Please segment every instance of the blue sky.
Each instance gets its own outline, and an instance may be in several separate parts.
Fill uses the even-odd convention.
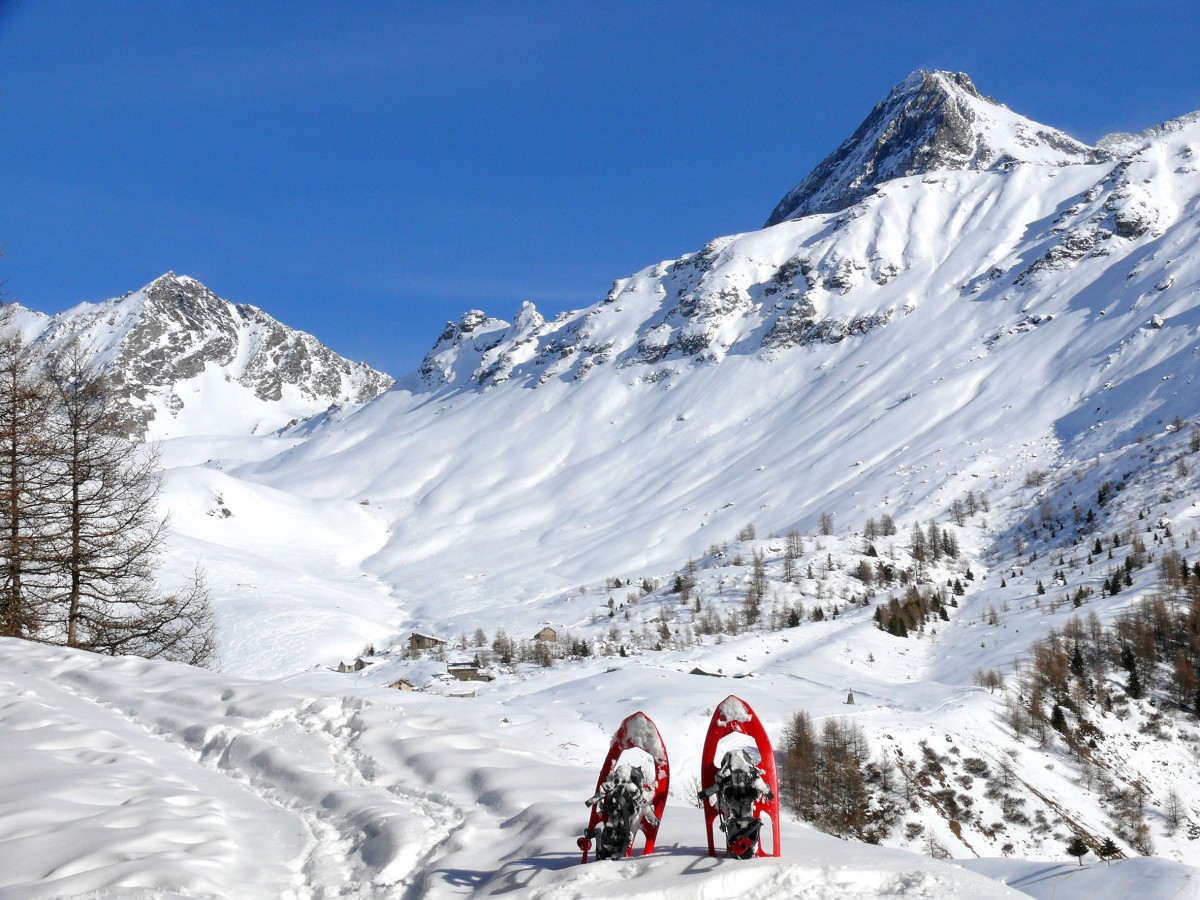
[[[758,228],[780,197],[853,130],[890,87],[917,67],[968,71],[979,87],[1019,112],[1090,141],[1112,130],[1134,130],[1200,108],[1200,4],[1193,2],[842,2],[366,3],[0,0],[0,270],[11,298],[47,313],[134,290],[168,269],[196,277],[229,300],[251,303],[352,357],[400,374],[414,368],[447,321],[476,306],[506,319],[528,298],[548,316],[602,299],[614,279],[703,246],[711,237]]]

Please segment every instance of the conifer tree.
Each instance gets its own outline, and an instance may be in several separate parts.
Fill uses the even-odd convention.
[[[1135,699],[1139,699],[1143,693],[1143,688],[1139,677],[1136,668],[1130,669],[1127,687],[1127,692],[1129,696]]]
[[[1112,858],[1116,856],[1120,851],[1111,837],[1107,837],[1095,851],[1097,856],[1105,860],[1110,862]]]
[[[46,434],[52,400],[35,357],[17,331],[10,326],[8,308],[0,313],[0,491],[0,635],[31,638],[48,627],[47,611],[42,592],[44,538],[51,528],[50,480],[51,451]]]
[[[211,661],[215,651],[214,627],[202,574],[198,569],[188,587],[177,593],[163,593],[154,581],[168,522],[156,512],[159,487],[157,456],[120,434],[120,407],[78,342],[71,342],[51,360],[48,375],[55,401],[55,415],[50,419],[54,449],[56,530],[48,544],[49,573],[64,623],[66,644],[99,652],[159,657],[200,665]]]
[[[1069,841],[1066,849],[1069,854],[1077,858],[1080,866],[1082,866],[1082,857],[1088,853],[1090,848],[1080,835],[1074,835]]]

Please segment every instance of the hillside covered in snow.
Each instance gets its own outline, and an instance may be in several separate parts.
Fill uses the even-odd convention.
[[[22,898],[71,895],[362,896],[1017,896],[1196,896],[1200,891],[1200,697],[1187,693],[1200,660],[1200,512],[1200,392],[1194,383],[1200,346],[1200,121],[1193,115],[1089,147],[981,96],[965,75],[919,72],[897,85],[848,140],[781,202],[764,230],[729,236],[621,279],[593,305],[547,320],[528,302],[508,321],[474,309],[447,325],[417,371],[397,381],[331,360],[254,309],[212,306],[199,283],[168,275],[132,296],[25,329],[45,341],[72,329],[122,363],[132,402],[160,443],[173,530],[167,578],[206,567],[220,630],[220,673],[0,641],[0,753],[20,763],[0,776],[0,888]],[[829,785],[788,787],[783,860],[709,860],[694,799],[703,733],[715,705],[733,692],[759,711],[785,764],[798,712],[855,747],[859,819],[830,812]],[[580,868],[574,844],[612,730],[638,708],[659,724],[675,775],[656,855]],[[124,309],[158,304],[175,311],[145,337],[122,341]],[[1064,850],[1073,835],[1091,848],[1082,868]],[[469,686],[451,679],[448,662],[481,672]],[[1115,840],[1117,862],[1097,863],[1103,840]],[[413,632],[439,638],[424,650],[408,642]]]
[[[1170,423],[1200,415],[1200,395],[1192,384],[1197,345],[1195,308],[1200,268],[1195,252],[1200,171],[1193,162],[1200,134],[1193,122],[1105,162],[1061,166],[1033,162],[984,170],[939,171],[894,179],[846,211],[786,221],[761,231],[714,240],[700,251],[624,278],[596,305],[546,321],[527,303],[509,323],[473,310],[448,327],[417,372],[355,415],[330,421],[292,449],[236,471],[241,490],[276,489],[318,500],[358,501],[387,534],[365,569],[398,588],[416,625],[454,629],[499,597],[511,609],[542,609],[549,597],[611,576],[670,572],[751,523],[762,533],[814,532],[823,511],[848,531],[882,510],[907,523],[941,515],[968,488],[1007,495],[1031,472],[1086,464]]]

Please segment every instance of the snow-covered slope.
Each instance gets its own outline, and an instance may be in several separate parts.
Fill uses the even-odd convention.
[[[973,794],[977,817],[951,824],[931,807],[914,816],[920,838],[897,829],[888,840],[918,851],[927,840],[955,855],[1056,855],[1072,828],[1102,837],[1110,826],[1104,797],[1078,789],[1079,770],[1057,751],[1025,748],[1000,723],[1002,700],[971,686],[979,667],[1008,666],[1050,627],[1062,628],[1074,609],[1036,604],[1035,581],[1051,583],[1066,546],[1039,544],[1037,562],[1013,547],[1029,519],[1064,515],[1108,478],[1125,484],[1130,468],[1160,466],[1127,501],[1173,521],[1188,521],[1188,488],[1164,498],[1165,460],[1182,451],[1171,421],[1200,418],[1200,395],[1193,383],[1199,335],[1200,261],[1197,257],[1200,124],[1186,116],[1099,162],[955,169],[893,178],[843,212],[789,220],[761,231],[714,240],[701,251],[619,280],[604,301],[548,322],[526,303],[510,323],[473,310],[448,326],[418,371],[360,411],[323,420],[280,453],[224,466],[220,476],[326,508],[340,503],[375,522],[380,541],[356,563],[374,586],[391,592],[398,619],[370,636],[380,647],[398,639],[397,624],[447,636],[483,628],[487,643],[500,628],[525,639],[545,623],[596,648],[651,647],[664,626],[672,648],[622,664],[634,680],[603,680],[605,665],[566,664],[563,676],[520,675],[501,691],[517,706],[530,696],[608,724],[644,699],[691,767],[705,717],[701,707],[678,711],[637,685],[657,676],[700,706],[716,702],[688,672],[692,666],[757,677],[745,693],[777,734],[797,707],[833,717],[853,687],[872,739],[894,755],[942,742],[992,761],[1021,756],[1045,818],[999,831],[1001,801]],[[874,629],[869,608],[850,612],[861,588],[851,577],[866,520],[890,514],[903,530],[946,515],[967,490],[990,497],[992,511],[963,534],[968,555],[940,578],[975,576],[958,613],[930,641],[898,641]],[[690,559],[699,561],[702,602],[725,616],[740,609],[750,574],[730,559],[766,553],[776,607],[795,599],[841,615],[794,632],[691,640],[702,618],[664,588]],[[1159,815],[1178,780],[1156,768],[1161,759],[1185,760],[1189,741],[1146,755],[1138,712],[1128,725],[1108,724],[1114,772],[1145,787],[1147,808]],[[810,542],[796,586],[781,584],[780,541],[734,542],[751,523],[762,536],[798,529]],[[250,551],[212,516],[178,523],[183,541],[229,557]],[[1155,827],[1157,846],[1194,863],[1189,837]],[[371,678],[400,677],[409,671],[395,656]],[[1094,607],[1105,622],[1130,601],[1124,597]],[[311,639],[298,659],[333,662]],[[1137,457],[1157,440],[1172,443],[1157,456]],[[833,535],[817,536],[823,513],[833,522]],[[1103,519],[1095,529],[1127,527],[1126,520]],[[549,711],[539,721],[553,733],[559,718]],[[1102,572],[1082,576],[1096,590]]]
[[[206,896],[253,900],[257,898],[518,896],[532,898],[806,897],[811,898],[1010,898],[1022,895],[1001,883],[1030,884],[1058,900],[1125,895],[1104,888],[1134,881],[1145,900],[1195,895],[1200,871],[1165,861],[1131,861],[1095,871],[989,859],[984,875],[912,853],[843,842],[799,826],[788,831],[783,860],[716,860],[703,856],[702,814],[675,800],[664,815],[659,852],[648,858],[581,866],[573,843],[593,781],[601,735],[589,722],[545,732],[541,710],[349,685],[335,675],[314,675],[282,684],[252,682],[136,660],[107,660],[0,639],[0,754],[0,892],[7,898]],[[581,761],[563,760],[564,732],[589,747]],[[662,702],[668,696],[652,687],[647,698]]]
[[[37,344],[50,349],[73,337],[93,353],[129,404],[129,432],[152,439],[194,434],[243,434],[272,431],[324,411],[331,405],[361,404],[387,389],[393,380],[363,364],[346,361],[309,335],[288,328],[255,307],[223,301],[196,280],[169,272],[137,291],[99,304],[85,303],[43,321],[36,335],[27,320],[38,316],[22,315],[25,333]]]
[[[1192,123],[1118,161],[1065,167],[1021,166],[1002,171],[951,171],[895,179],[845,213],[788,221],[762,231],[715,240],[702,251],[619,280],[605,301],[546,323],[527,303],[511,325],[474,311],[447,330],[418,372],[353,416],[330,422],[294,449],[236,471],[237,476],[307,497],[368,502],[391,536],[367,563],[368,571],[395,587],[413,621],[454,630],[492,602],[533,609],[569,588],[618,575],[672,570],[751,521],[763,532],[813,531],[822,511],[850,529],[882,509],[907,522],[939,515],[969,487],[1004,492],[1031,470],[1089,458],[1172,419],[1200,415],[1200,393],[1193,387],[1200,261],[1197,257],[1200,125]]]

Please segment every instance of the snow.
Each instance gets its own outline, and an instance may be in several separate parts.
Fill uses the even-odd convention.
[[[962,867],[910,853],[835,840],[796,823],[785,823],[783,859],[742,861],[707,858],[701,812],[679,798],[669,803],[655,856],[580,867],[573,841],[587,819],[584,805],[607,741],[554,712],[554,691],[460,700],[372,687],[331,673],[315,673],[275,682],[257,682],[165,663],[111,659],[0,638],[0,753],[8,763],[0,769],[0,891],[7,899],[87,896],[349,897],[520,895],[534,897],[1012,897],[1005,882],[1039,897],[1116,897],[1132,883],[1146,898],[1185,896],[1196,887],[1197,870],[1166,860],[1127,860],[1106,868],[982,859]],[[672,681],[645,691],[656,708],[670,709],[683,699]],[[647,675],[632,672],[616,686],[618,694]],[[586,697],[592,679],[575,681],[571,690]]]
[[[850,526],[886,507],[910,520],[936,513],[968,486],[998,486],[1056,458],[1077,413],[1096,423],[1084,399],[1114,374],[1127,381],[1162,364],[1164,353],[1189,353],[1186,325],[1171,325],[1172,303],[1182,313],[1196,277],[1182,278],[1154,301],[1168,322],[1151,340],[1133,340],[1107,368],[1099,362],[1146,320],[1144,311],[1114,311],[1099,321],[1085,310],[1110,292],[1090,286],[1109,268],[1133,296],[1152,273],[1126,283],[1116,254],[1079,263],[1094,274],[1043,269],[1037,289],[1010,282],[1061,238],[1048,227],[1059,209],[1111,174],[1109,165],[942,173],[934,186],[915,177],[891,183],[839,229],[819,217],[732,238],[718,249],[703,284],[736,287],[748,296],[782,264],[802,252],[822,271],[844,257],[897,266],[901,273],[881,287],[869,278],[848,293],[816,291],[818,313],[849,317],[896,309],[891,325],[859,338],[761,353],[766,311],[748,307],[720,320],[721,338],[709,348],[719,363],[669,358],[657,364],[638,363],[636,335],[661,326],[680,331],[667,314],[680,295],[673,275],[647,270],[631,278],[618,300],[547,325],[538,340],[546,347],[579,325],[591,347],[612,343],[609,363],[549,372],[580,364],[581,350],[549,365],[515,365],[505,383],[482,389],[469,378],[476,364],[458,367],[454,384],[419,389],[407,382],[354,415],[331,423],[291,451],[229,471],[231,475],[311,498],[368,500],[388,524],[389,539],[367,564],[370,576],[395,586],[415,626],[453,632],[472,624],[478,611],[498,597],[525,622],[542,619],[549,598],[610,577],[670,572],[751,521],[764,533],[814,529],[820,512],[829,508]],[[1168,403],[1187,416],[1196,402],[1180,383],[1154,381],[1128,396],[1141,418]],[[998,262],[1011,273],[968,299],[959,289]],[[995,337],[997,322],[1015,326],[1029,307],[1054,318],[1027,331]],[[1107,418],[1102,435],[1131,435],[1146,423]],[[1190,218],[1159,242],[1192,239]],[[921,301],[910,315],[899,312],[914,297]],[[1079,218],[1104,209],[1100,197]],[[501,336],[490,330],[479,340],[490,345]]]
[[[1194,823],[1200,800],[1193,773],[1200,731],[1182,715],[1154,726],[1152,706],[1132,703],[1103,717],[1105,760],[1120,777],[1140,784],[1160,857],[1077,867],[1062,841],[1073,828],[1107,837],[1111,812],[1061,745],[1020,740],[1002,723],[1003,697],[974,684],[977,668],[1010,668],[1036,638],[1089,611],[1106,623],[1158,584],[1151,564],[1127,593],[1073,608],[1054,572],[1093,589],[1129,552],[1084,564],[1092,538],[1143,520],[1155,553],[1174,547],[1195,563],[1200,474],[1173,416],[1198,418],[1200,176],[1188,161],[1200,137],[1194,118],[1139,140],[1124,160],[1061,167],[1037,164],[896,178],[844,214],[813,217],[726,239],[618,281],[608,299],[548,323],[528,304],[512,324],[470,313],[437,344],[421,371],[362,408],[334,410],[287,431],[215,369],[177,387],[185,414],[160,443],[173,530],[162,581],[179,584],[202,562],[212,589],[221,645],[219,673],[0,640],[0,892],[5,898],[83,896],[351,897],[500,895],[539,897],[959,897],[1194,896],[1200,855],[1188,829],[1168,830],[1163,803],[1174,789]],[[785,816],[782,860],[709,860],[694,785],[709,720],[746,721],[726,682],[689,674],[694,668],[732,678],[775,742],[798,709],[820,721],[845,716],[863,727],[873,754],[899,762],[937,755],[957,798],[978,814],[953,823],[924,806],[882,848],[835,840]],[[576,865],[588,798],[615,728],[637,709],[653,717],[676,774],[656,854],[617,863]],[[901,533],[875,539],[870,563],[908,564],[908,530],[938,520],[970,489],[991,506],[955,528],[963,559],[930,567],[938,584],[967,583],[949,618],[904,641],[876,629],[854,569],[865,559],[865,521],[891,514]],[[764,609],[800,600],[824,620],[682,640],[700,618],[669,586],[695,561],[693,601],[724,617],[742,608],[756,551],[770,578]],[[494,664],[495,682],[450,683],[445,661],[488,652],[498,630],[528,641],[546,622],[592,655],[550,666]],[[1029,813],[1061,810],[1073,823],[1005,824],[1003,802],[963,775],[968,758],[993,771],[1010,764]],[[1027,535],[1043,506],[1069,519],[1072,506],[1091,507],[1104,483],[1121,484],[1077,547]],[[448,640],[445,658],[404,652],[411,630]],[[793,581],[783,579],[785,533],[795,528],[804,540]],[[140,295],[113,305],[103,339],[118,339]],[[767,341],[789,318],[813,320],[796,343]],[[361,656],[369,664],[354,674],[330,671]],[[938,844],[958,862],[922,856]]]
[[[1093,900],[1119,900],[1136,896],[1140,900],[1164,900],[1200,896],[1200,869],[1157,858],[1136,858],[1114,862],[1110,865],[1100,863],[1086,864],[1082,867],[1072,863],[1002,859],[984,859],[963,861],[964,867],[1014,887],[1022,893],[1041,900],[1052,900],[1057,897],[1085,897]]]
[[[0,673],[5,699],[0,709],[0,753],[11,762],[0,769],[0,888],[6,898],[50,898],[94,892],[102,896],[174,895],[264,898],[503,895],[518,889],[525,897],[869,896],[1008,897],[1013,893],[986,878],[912,854],[844,843],[801,828],[792,828],[783,861],[713,860],[705,855],[701,812],[678,803],[668,807],[656,856],[580,867],[572,838],[582,829],[593,767],[563,763],[540,742],[480,731],[481,721],[497,721],[501,706],[378,689],[337,690],[338,676],[312,675],[278,683],[256,682],[132,659],[109,660],[0,638]]]
[[[627,719],[623,726],[623,730],[631,745],[642,749],[654,759],[658,761],[664,761],[668,758],[659,733],[653,722],[643,713],[639,713]]]
[[[752,721],[752,715],[741,699],[731,695],[721,702],[718,708],[719,721],[723,724]]]

